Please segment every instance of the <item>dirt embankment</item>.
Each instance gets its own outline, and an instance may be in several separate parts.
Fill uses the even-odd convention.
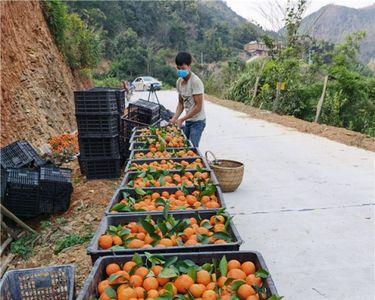
[[[38,146],[46,142],[49,137],[67,131],[75,130],[76,126],[74,113],[73,90],[91,86],[90,82],[84,81],[73,75],[71,69],[65,64],[62,56],[54,42],[43,15],[41,3],[37,1],[6,1],[1,3],[1,92],[2,96],[1,107],[1,147],[15,140],[24,138]]]
[[[238,111],[248,114],[250,117],[260,119],[296,129],[297,131],[318,135],[334,141],[336,141],[344,144],[361,148],[375,152],[375,139],[360,133],[337,127],[314,123],[299,119],[292,116],[280,115],[252,107],[243,103],[230,100],[219,99],[219,98],[206,94],[205,99],[209,101],[226,107]]]

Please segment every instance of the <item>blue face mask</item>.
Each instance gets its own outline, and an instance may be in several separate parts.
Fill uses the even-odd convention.
[[[188,70],[177,70],[177,76],[180,78],[186,78],[184,77],[188,76],[189,72]]]

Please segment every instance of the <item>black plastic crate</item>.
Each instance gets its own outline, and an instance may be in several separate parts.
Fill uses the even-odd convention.
[[[13,270],[6,272],[0,283],[0,298],[4,300],[18,300],[22,299],[26,300],[56,299],[61,300],[73,300],[75,297],[75,269],[74,265],[62,265],[60,266],[55,266],[40,268]]]
[[[213,263],[213,259],[218,263],[225,254],[227,261],[234,259],[238,260],[242,263],[246,261],[250,261],[254,263],[256,270],[262,269],[270,273],[262,256],[259,252],[251,251],[229,251],[227,252],[211,252],[189,253],[180,253],[182,254],[175,253],[161,254],[165,260],[175,256],[182,260],[188,259],[199,265],[203,265],[206,263]],[[111,263],[116,263],[122,265],[127,262],[132,260],[133,255],[124,255],[122,256],[113,256],[101,257],[96,261],[79,294],[77,300],[95,299],[98,295],[97,287],[99,282],[107,278],[106,271],[106,266]],[[278,296],[278,293],[270,274],[265,281],[265,286],[267,290],[267,299],[273,295]],[[139,254],[145,264],[147,258],[144,254]]]
[[[37,216],[41,214],[40,208],[39,193],[39,172],[22,169],[8,169],[8,177],[7,188],[6,193],[4,199],[4,204],[11,212],[17,216],[30,218]]]
[[[120,133],[120,120],[118,115],[76,115],[76,120],[77,124],[78,132],[81,137],[112,137]]]
[[[131,169],[131,165],[134,163],[141,165],[145,164],[149,164],[156,161],[158,161],[154,159],[147,159],[143,160],[128,160],[124,172],[133,172],[138,170]],[[196,158],[181,158],[163,159],[168,162],[170,161],[174,163],[180,163],[181,161],[185,161],[189,163],[191,163],[198,159],[198,157],[194,157]],[[209,165],[204,157],[199,157],[199,159],[201,159],[203,165],[203,169],[208,169],[208,170],[212,169],[209,166]],[[171,171],[177,171],[180,169],[171,169],[173,170],[168,170]],[[186,169],[186,171],[192,171],[192,169]]]
[[[134,118],[131,118],[127,115],[121,118],[122,125],[121,125],[123,129],[123,134],[125,139],[130,139],[130,138],[132,135],[134,129],[138,128],[147,127],[151,125],[149,124],[141,122],[140,122]],[[158,120],[154,122],[151,126],[157,126],[159,125],[161,120],[159,118]]]
[[[147,213],[145,211],[120,212],[115,211],[111,211],[114,206],[124,199],[124,193],[128,194],[131,197],[137,199],[137,195],[134,189],[130,188],[120,187],[114,194],[111,199],[109,204],[106,208],[105,215],[135,215]],[[221,208],[225,208],[226,206],[223,194],[220,187],[216,186],[215,196],[217,197],[220,208],[216,209],[212,209],[204,208],[197,210],[190,210],[190,212],[214,212]],[[164,191],[171,193],[175,193],[179,188],[163,187],[165,188],[150,188],[146,191],[151,193],[155,192],[161,193]],[[171,210],[170,212],[174,214],[177,213],[182,213],[188,210]],[[189,191],[189,195],[196,189],[193,187],[189,187],[185,188]],[[163,212],[157,211],[149,211],[148,213],[160,214]]]
[[[232,221],[230,221],[227,229],[232,241],[225,244],[206,244],[190,246],[176,246],[161,248],[156,247],[150,248],[122,249],[124,250],[103,249],[99,249],[98,245],[98,241],[101,235],[105,234],[106,230],[111,226],[124,225],[144,218],[150,214],[144,212],[144,214],[121,216],[105,216],[99,225],[98,228],[87,249],[88,254],[90,255],[93,263],[101,256],[107,256],[113,254],[118,255],[122,255],[147,252],[154,253],[190,252],[193,251],[197,252],[216,251],[238,251],[243,242],[239,234]],[[215,212],[185,212],[181,213],[173,213],[173,216],[176,220],[180,220],[198,216],[203,219],[209,219],[217,213]],[[154,221],[165,218],[162,214],[151,214],[151,216]]]
[[[82,164],[84,168],[84,174],[88,180],[93,179],[108,179],[119,178],[121,175],[121,167],[122,161],[120,157],[115,158],[110,158],[112,159],[105,158],[87,159],[81,158]]]
[[[26,153],[32,158],[34,167],[35,166],[38,167],[46,165],[46,162],[37,152],[26,140],[21,140],[19,142]]]
[[[122,182],[121,181],[121,186],[124,186],[129,187],[128,185],[130,181],[131,181],[138,177],[139,174],[144,173],[141,171],[137,171],[133,172],[129,172],[125,173],[125,176]],[[210,169],[203,169],[202,173],[203,172],[208,172],[209,174],[210,180],[209,182],[214,185],[218,186],[219,184],[218,180],[215,175],[213,171]],[[175,174],[183,175],[183,171],[179,170],[177,171],[166,171],[169,172],[165,175],[169,175],[172,176]],[[145,190],[152,188],[150,187],[144,187]],[[158,187],[156,188],[161,189],[166,188],[164,187]],[[193,173],[194,175],[194,172],[198,172],[197,170],[193,170],[192,174]],[[151,187],[154,188],[156,187]]]
[[[117,114],[119,113],[116,96],[113,91],[105,91],[101,90],[97,91],[88,90],[88,91],[74,91],[75,113],[78,114],[92,114],[96,115],[103,114]]]
[[[79,153],[77,156],[77,158],[80,169],[82,175],[85,175],[85,169],[84,162],[83,162],[81,157]]]
[[[71,181],[71,170],[53,167],[42,167],[40,170],[40,204],[42,213],[51,213],[64,212],[68,209],[70,204],[70,200],[73,189]]]
[[[7,185],[8,174],[7,170],[6,170],[1,167],[0,170],[1,174],[1,183],[0,181],[1,187],[0,185],[1,191],[1,200],[4,199],[5,194]]]
[[[114,88],[110,87],[96,87],[89,90],[92,91],[104,91],[113,92],[115,95],[117,103],[118,111],[122,115],[125,109],[125,90],[123,89]]]
[[[128,110],[128,116],[132,119],[134,119],[140,122],[148,124],[152,124],[160,118],[160,104],[149,101],[138,99],[140,100],[134,101],[136,102],[129,103]]]
[[[80,155],[82,159],[88,159],[93,158],[106,157],[106,159],[119,157],[120,153],[120,143],[119,136],[117,135],[113,137],[106,137],[88,138],[79,136],[78,139],[80,151]]]
[[[27,166],[31,164],[33,160],[31,156],[26,152],[25,151],[20,141],[17,141],[1,149],[0,152],[1,166],[4,168],[19,168]]]

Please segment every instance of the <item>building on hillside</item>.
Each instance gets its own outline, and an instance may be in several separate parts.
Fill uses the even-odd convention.
[[[264,42],[252,41],[244,45],[244,50],[249,54],[252,56],[258,55],[259,56],[267,55],[267,54],[269,50]]]

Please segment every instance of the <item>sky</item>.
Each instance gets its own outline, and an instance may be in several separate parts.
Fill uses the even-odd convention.
[[[224,0],[231,9],[241,16],[251,21],[254,21],[262,26],[263,28],[271,30],[276,30],[280,29],[282,21],[280,16],[281,14],[279,9],[277,9],[275,3],[279,3],[284,9],[288,0]],[[340,5],[357,8],[365,7],[374,4],[375,0],[308,0],[307,11],[306,9],[305,16],[310,14],[324,6],[330,4]],[[267,17],[263,17],[266,13]]]

